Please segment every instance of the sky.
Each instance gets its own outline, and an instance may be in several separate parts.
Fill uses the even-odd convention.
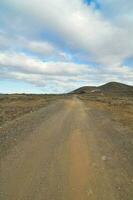
[[[60,93],[67,92],[82,86],[89,85],[100,85],[112,81],[120,82],[131,85],[133,84],[133,1],[131,0],[45,0],[0,0],[0,93]]]

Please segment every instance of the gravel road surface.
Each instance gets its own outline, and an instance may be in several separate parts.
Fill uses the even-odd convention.
[[[112,120],[110,114],[91,108],[86,108],[85,104],[77,98],[75,97],[69,99],[57,101],[46,107],[32,113],[26,115],[15,121],[8,123],[5,127],[1,129],[0,166],[0,200],[133,200],[133,136],[128,130]]]

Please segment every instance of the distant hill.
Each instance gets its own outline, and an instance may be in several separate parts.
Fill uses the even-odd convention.
[[[75,90],[70,93],[77,94],[89,94],[110,95],[127,96],[133,96],[133,86],[130,86],[122,83],[114,82],[110,82],[103,85],[95,87],[97,86],[85,86]]]

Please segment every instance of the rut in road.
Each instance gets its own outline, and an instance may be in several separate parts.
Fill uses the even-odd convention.
[[[122,166],[122,161],[118,159],[123,156],[122,150],[118,151],[118,145],[114,143],[111,137],[112,132],[110,132],[110,122],[105,120],[104,126],[101,124],[95,124],[95,119],[97,123],[97,120],[94,115],[86,113],[86,109],[83,103],[75,97],[74,99],[64,100],[54,105],[50,111],[48,116],[39,126],[34,130],[32,134],[27,135],[24,140],[18,143],[10,152],[10,153],[1,160],[0,181],[0,199],[5,200],[89,200],[122,200],[120,199],[129,200],[133,197],[132,184],[130,179],[131,167],[130,162]],[[108,152],[109,157],[104,156]],[[53,107],[58,107],[58,111]],[[113,130],[117,135],[118,135],[117,131]],[[43,110],[46,112],[47,108]]]

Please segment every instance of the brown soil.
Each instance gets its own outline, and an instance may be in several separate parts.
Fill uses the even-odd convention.
[[[3,146],[0,153],[1,157],[0,174],[0,199],[5,200],[89,200],[129,200],[133,199],[133,145],[133,136],[130,131],[121,124],[112,120],[111,116],[108,111],[102,110],[97,107],[87,105],[76,97],[73,97],[66,100],[61,100],[37,111],[24,116],[16,121],[9,123],[4,127],[5,133],[1,133],[3,138],[2,142]],[[15,145],[8,145],[11,143]]]

